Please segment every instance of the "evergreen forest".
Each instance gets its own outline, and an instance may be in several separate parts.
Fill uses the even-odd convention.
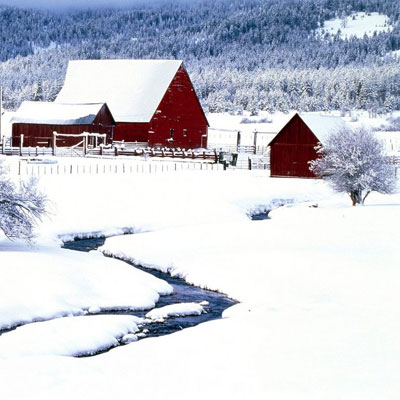
[[[400,55],[400,22],[400,2],[396,0],[196,0],[189,2],[182,1],[138,3],[129,8],[58,12],[0,6],[0,84],[3,88],[4,108],[14,111],[23,100],[53,101],[62,86],[68,61],[72,59],[111,59],[116,58],[183,59],[197,93],[206,111],[240,113],[246,110],[256,114],[259,110],[286,111],[293,109],[303,111],[363,109],[375,114],[385,113],[400,109]],[[391,29],[368,36],[342,38],[339,31],[335,36],[321,30],[326,21],[338,18],[344,21],[356,12],[386,14]]]

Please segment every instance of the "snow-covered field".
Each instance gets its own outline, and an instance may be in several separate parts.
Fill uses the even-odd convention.
[[[8,327],[25,324],[0,336],[0,392],[3,399],[100,399],[107,398],[192,399],[217,398],[244,399],[399,399],[400,323],[397,306],[400,301],[400,255],[398,249],[400,214],[400,195],[369,195],[365,207],[351,207],[349,197],[332,192],[321,180],[270,179],[267,171],[228,171],[175,171],[148,175],[130,174],[41,176],[40,185],[51,201],[51,215],[40,224],[36,244],[32,247],[0,238],[0,326]],[[116,344],[118,340],[134,341],[140,319],[95,315],[105,309],[151,309],[161,294],[170,293],[170,285],[117,260],[103,257],[99,252],[79,253],[59,248],[61,236],[123,232],[123,228],[131,228],[136,234],[108,238],[101,251],[184,277],[188,282],[223,292],[242,302],[224,312],[224,319],[206,323],[168,336],[137,341],[92,358],[73,358],[69,355],[90,353]],[[201,313],[201,304],[187,304],[171,309],[158,309],[160,319],[178,313]],[[272,211],[270,220],[250,221],[248,213],[268,208],[278,202],[289,204]]]
[[[358,12],[344,18],[338,18],[333,20],[325,21],[323,27],[318,30],[318,33],[322,35],[328,33],[333,36],[337,34],[340,29],[340,37],[343,39],[349,38],[353,36],[357,38],[362,38],[366,35],[371,37],[374,33],[387,32],[394,28],[390,24],[389,17],[385,15],[374,12],[367,14],[364,12]]]

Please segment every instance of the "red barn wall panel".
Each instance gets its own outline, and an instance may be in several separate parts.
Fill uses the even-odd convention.
[[[159,146],[189,148],[207,147],[207,141],[208,123],[186,70],[181,66],[170,85],[150,123],[149,146]]]
[[[140,142],[148,142],[148,132],[150,129],[150,123],[131,123],[117,122],[114,133],[114,140],[116,141],[135,142],[135,141]]]
[[[103,105],[102,107],[95,118],[93,122],[93,125],[100,126],[102,126],[110,128],[114,126],[115,126],[115,122],[111,113],[109,109],[106,105]]]
[[[93,124],[75,125],[44,124],[34,123],[14,123],[12,127],[12,146],[20,146],[20,137],[22,133],[24,135],[23,146],[29,146],[34,147],[38,146],[51,147],[53,138],[53,132],[68,134],[80,134],[84,132],[107,134],[107,142],[111,141],[114,122],[110,113],[104,105],[94,120]],[[82,141],[82,138],[70,137],[57,137],[57,146],[72,146]]]

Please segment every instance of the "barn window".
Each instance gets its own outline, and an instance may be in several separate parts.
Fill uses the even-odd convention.
[[[187,129],[183,129],[183,137],[187,137]]]
[[[170,131],[170,138],[173,139],[174,135],[174,129],[171,128]]]

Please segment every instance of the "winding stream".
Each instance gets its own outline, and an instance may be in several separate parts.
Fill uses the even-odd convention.
[[[204,308],[206,312],[198,315],[179,317],[171,317],[162,322],[154,322],[144,325],[142,331],[138,333],[139,338],[146,337],[155,337],[168,334],[208,321],[221,318],[223,310],[237,303],[224,295],[216,292],[202,289],[198,287],[187,284],[183,279],[174,277],[162,272],[131,264],[133,269],[134,267],[151,274],[156,277],[166,281],[175,289],[171,295],[161,296],[155,308],[159,308],[168,305],[180,303],[194,302],[196,303],[205,302],[209,303]],[[69,242],[65,242],[63,248],[72,250],[88,252],[96,249],[104,244],[106,238],[94,238],[90,239],[78,239]],[[102,312],[102,314],[127,315],[132,315],[142,317],[150,310],[144,311],[122,311]]]

